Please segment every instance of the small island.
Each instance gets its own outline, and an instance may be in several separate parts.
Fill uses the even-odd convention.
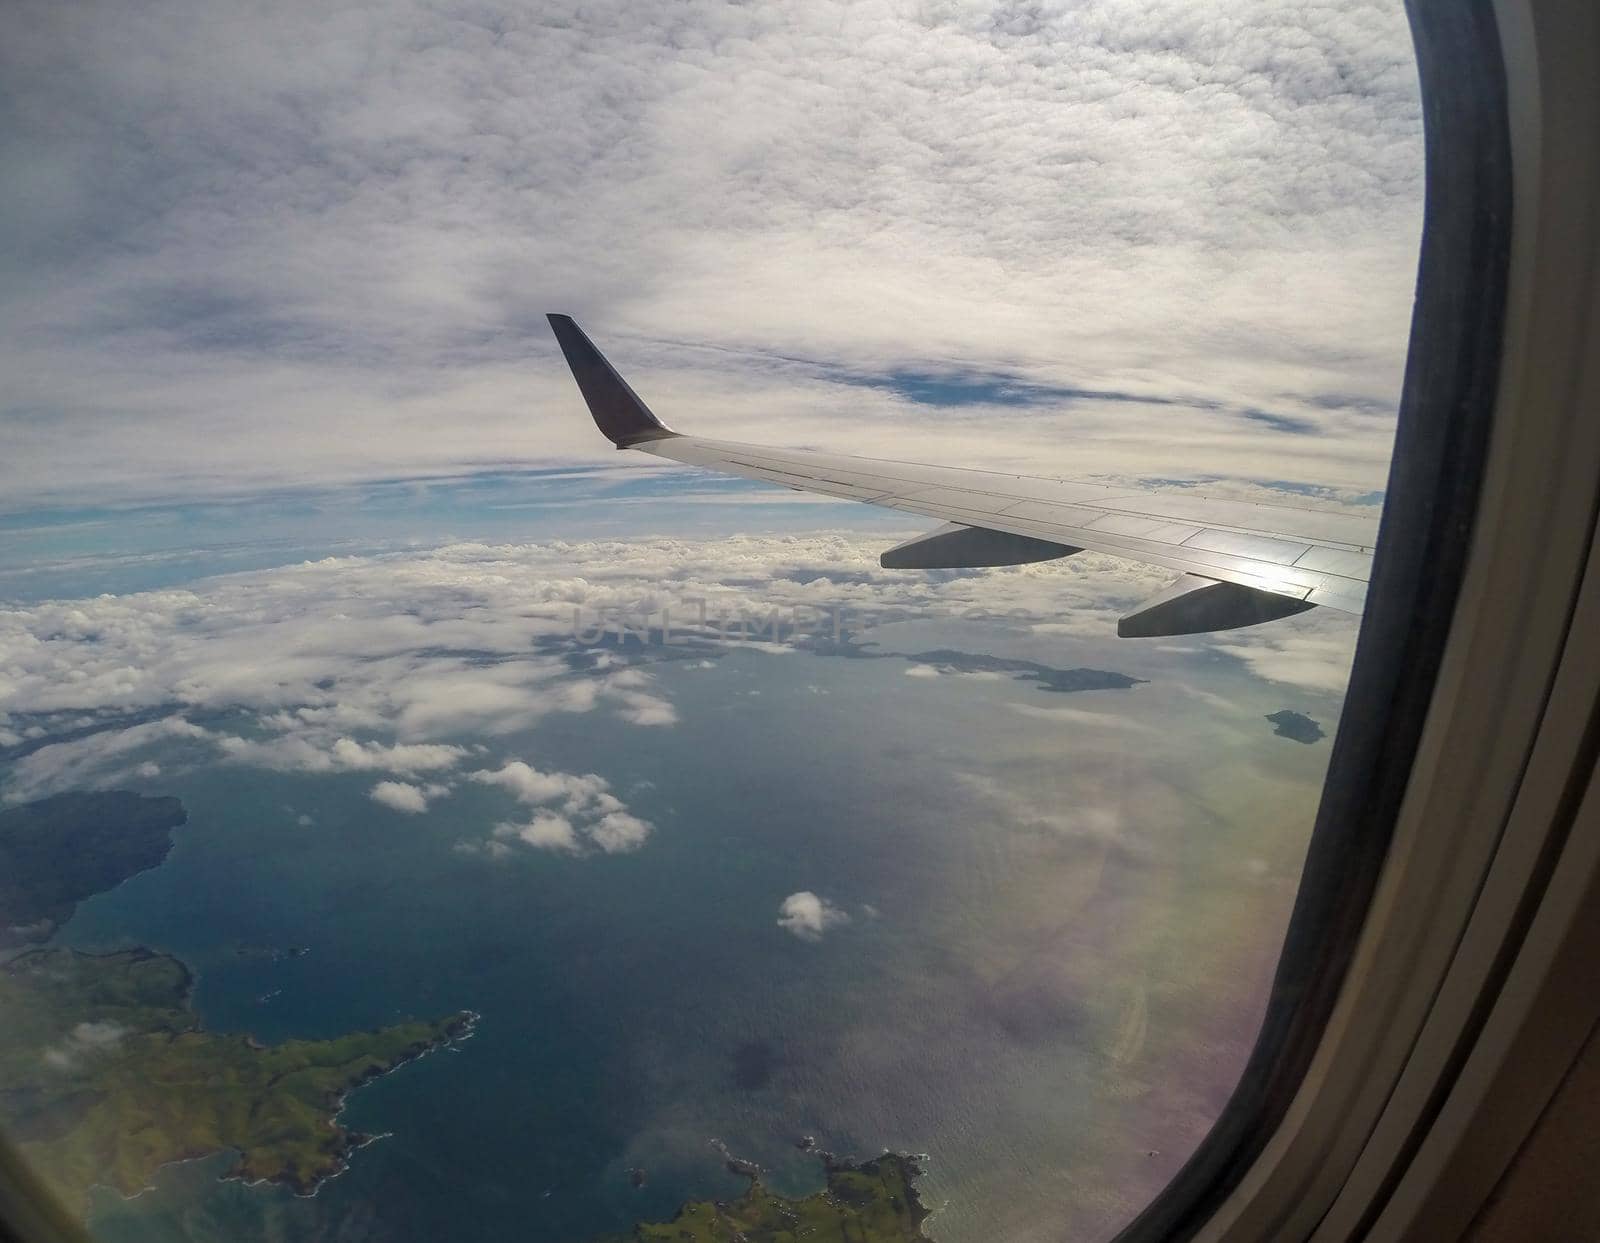
[[[90,1187],[104,1184],[126,1196],[141,1192],[161,1165],[232,1149],[238,1156],[223,1177],[282,1184],[305,1196],[345,1168],[351,1153],[371,1139],[340,1126],[336,1118],[349,1091],[405,1063],[470,1036],[478,1016],[466,1011],[435,1021],[413,1021],[324,1040],[292,1040],[266,1047],[246,1035],[204,1031],[190,1005],[191,975],[178,959],[141,948],[101,956],[51,947],[21,952],[0,973],[0,1114],[0,1126],[68,1206],[83,1211]]]
[[[1284,708],[1278,712],[1266,715],[1265,719],[1275,725],[1275,736],[1286,738],[1304,744],[1309,745],[1321,740],[1326,736],[1318,722],[1306,715]]]
[[[172,848],[171,830],[186,823],[188,813],[176,797],[146,797],[128,791],[70,792],[0,811],[0,948],[43,942],[71,917],[79,901],[117,886],[135,874],[161,865]]]
[[[929,1213],[918,1197],[914,1180],[922,1173],[914,1157],[891,1153],[856,1164],[821,1152],[827,1187],[811,1195],[793,1200],[772,1194],[763,1184],[757,1166],[729,1157],[728,1170],[749,1179],[749,1189],[733,1201],[706,1200],[687,1202],[669,1222],[639,1222],[630,1233],[597,1243],[784,1243],[801,1238],[810,1243],[926,1243],[922,1225]]]

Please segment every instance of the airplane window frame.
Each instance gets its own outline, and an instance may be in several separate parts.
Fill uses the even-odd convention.
[[[1165,1190],[1115,1238],[1114,1243],[1172,1243],[1191,1238],[1238,1187],[1284,1118],[1309,1069],[1345,979],[1389,849],[1450,634],[1480,501],[1499,383],[1512,233],[1512,137],[1505,65],[1493,0],[1407,0],[1420,80],[1425,132],[1425,205],[1413,318],[1384,511],[1352,673],[1302,876],[1258,1038],[1239,1083],[1205,1140]]]

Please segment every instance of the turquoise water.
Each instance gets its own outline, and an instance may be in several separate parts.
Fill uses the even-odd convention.
[[[905,662],[734,652],[710,668],[654,666],[680,723],[646,730],[599,712],[550,716],[528,734],[457,740],[486,747],[472,767],[523,759],[544,770],[597,771],[656,832],[637,854],[578,858],[529,851],[492,861],[453,848],[524,812],[504,791],[462,782],[423,816],[402,816],[367,799],[375,774],[309,776],[218,766],[155,779],[148,790],[181,795],[191,816],[166,864],[82,905],[63,938],[85,949],[144,943],[180,956],[197,971],[196,1006],[208,1026],[276,1041],[474,1009],[483,1019],[470,1042],[405,1067],[351,1095],[343,1123],[381,1136],[312,1199],[215,1180],[226,1159],[170,1168],[136,1201],[98,1194],[92,1227],[106,1241],[189,1239],[582,1240],[672,1212],[683,1199],[738,1191],[711,1140],[768,1166],[779,1189],[799,1193],[821,1184],[797,1137],[863,1156],[887,1148],[929,1153],[928,1195],[940,1239],[1057,1237],[1065,1219],[1086,1238],[1106,1234],[1173,1169],[1224,1096],[1253,1032],[1249,1014],[1268,971],[1327,750],[1278,741],[1252,711],[1284,707],[1281,697],[1222,662],[1209,677],[1243,700],[1239,714],[1209,720],[1162,680],[1159,654],[1113,663],[1152,682],[1130,690],[1052,696],[1006,678],[907,678]],[[1162,998],[1141,913],[1175,901],[1172,861],[1183,854],[1191,882],[1237,908],[1245,945],[1214,989]],[[1183,800],[1219,755],[1232,757],[1236,782],[1301,804],[1261,823],[1229,826]],[[1138,1005],[1175,1040],[1190,1021],[1206,1075],[1152,1043],[1140,1062],[1116,1053],[1130,978],[1141,980]],[[1030,821],[1108,796],[1139,822],[1135,852]],[[1015,710],[1016,704],[1118,713],[1149,730],[1136,751],[1093,730],[1070,735]],[[777,927],[779,903],[808,888],[851,913],[850,922],[809,943]],[[1003,776],[1012,805],[973,793],[972,773]],[[1240,850],[1266,855],[1275,886],[1236,867]],[[306,956],[274,959],[261,948],[310,947]]]

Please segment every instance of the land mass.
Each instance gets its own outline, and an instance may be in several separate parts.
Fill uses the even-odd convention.
[[[1266,715],[1265,719],[1273,723],[1275,736],[1283,737],[1308,745],[1315,743],[1326,736],[1319,723],[1312,718],[1288,709]]]
[[[1094,690],[1123,690],[1142,684],[1148,680],[1117,672],[1085,668],[1060,669],[1029,660],[947,649],[939,649],[915,653],[876,651],[876,642],[859,640],[846,636],[840,639],[814,638],[807,647],[815,654],[858,659],[901,659],[948,673],[1000,673],[1012,675],[1015,680],[1036,682],[1041,690],[1058,693],[1070,693]]]
[[[810,1243],[926,1243],[921,1223],[930,1215],[918,1197],[914,1181],[921,1171],[913,1157],[891,1153],[857,1164],[820,1152],[827,1178],[825,1189],[803,1198],[782,1198],[765,1189],[758,1168],[747,1162],[729,1158],[729,1171],[749,1178],[749,1189],[733,1201],[708,1200],[687,1202],[669,1222],[639,1222],[630,1233],[596,1243],[789,1243],[800,1238]]]
[[[347,1092],[414,1059],[470,1035],[477,1016],[467,1011],[432,1022],[409,1022],[325,1040],[294,1040],[266,1047],[246,1035],[205,1032],[190,1005],[191,975],[181,961],[143,948],[99,956],[66,949],[40,948],[23,951],[0,970],[0,1125],[68,1206],[84,1210],[90,1186],[101,1184],[133,1196],[163,1164],[231,1149],[238,1155],[224,1177],[279,1183],[305,1195],[345,1168],[351,1152],[371,1139],[339,1126],[337,1115]]]
[[[1019,681],[1033,681],[1046,692],[1071,693],[1091,690],[1128,689],[1146,680],[1117,672],[1085,668],[1060,669],[1027,660],[941,649],[904,656],[907,661],[937,668],[942,671],[963,673],[984,672],[1010,673]]]
[[[0,948],[43,942],[74,913],[78,901],[113,888],[133,875],[160,865],[172,848],[171,830],[188,820],[183,804],[175,797],[147,797],[125,791],[67,793],[0,811]]]

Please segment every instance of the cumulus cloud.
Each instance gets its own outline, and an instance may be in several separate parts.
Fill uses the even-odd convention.
[[[676,710],[670,702],[655,696],[637,693],[629,693],[623,697],[621,705],[617,710],[618,715],[633,724],[644,726],[662,726],[675,724],[678,719]]]
[[[344,737],[338,738],[326,749],[304,736],[291,736],[262,740],[229,735],[216,737],[217,746],[228,760],[281,771],[319,773],[342,771],[382,771],[405,775],[451,768],[467,753],[463,747],[445,744],[407,744],[389,745],[371,741],[363,743]]]
[[[442,786],[431,786],[426,789],[409,783],[390,781],[382,781],[373,786],[369,792],[369,797],[374,801],[406,814],[420,814],[428,809],[430,798],[447,792],[447,788]]]
[[[1289,477],[1283,465],[1326,482],[1380,474],[1403,352],[1420,217],[1422,123],[1403,7],[1378,0],[1290,7],[1261,0],[1015,6],[986,0],[910,5],[788,0],[753,7],[693,0],[664,9],[600,0],[547,20],[531,9],[457,2],[288,8],[219,0],[198,17],[175,0],[129,6],[20,1],[0,57],[10,101],[0,205],[10,245],[0,282],[1,419],[24,430],[0,462],[0,489],[8,498],[69,499],[465,471],[489,462],[602,457],[538,313],[557,305],[584,315],[656,408],[693,410],[708,435],[762,432],[866,452],[902,446],[911,426],[927,455],[957,462],[1095,454],[1095,468]],[[944,388],[965,395],[934,422],[925,409]],[[542,420],[535,450],[527,437],[529,406]]]
[[[538,849],[583,853],[593,850],[608,854],[630,853],[642,847],[655,828],[652,823],[630,813],[623,801],[611,793],[609,783],[599,775],[541,771],[522,761],[509,761],[498,769],[480,770],[467,774],[470,781],[507,790],[521,803],[537,806],[557,803],[561,814],[542,806],[526,824],[503,822],[495,828],[492,843],[503,847],[513,839]],[[491,857],[505,857],[509,849],[487,849]]]
[[[612,811],[606,813],[588,827],[586,831],[589,838],[604,853],[626,853],[638,849],[653,831],[653,825],[625,811]]]
[[[778,925],[802,940],[818,941],[828,931],[851,921],[849,914],[826,899],[810,891],[798,891],[785,898],[780,906]]]
[[[525,824],[500,823],[494,830],[494,845],[501,845],[512,838],[537,849],[576,853],[581,849],[579,837],[570,820],[553,812],[541,811]]]
[[[495,786],[508,790],[522,803],[539,804],[560,801],[571,811],[579,811],[605,800],[615,805],[615,799],[607,794],[608,782],[594,774],[577,775],[568,773],[539,771],[523,761],[510,761],[497,770],[479,770],[468,774],[468,779],[480,784]]]

